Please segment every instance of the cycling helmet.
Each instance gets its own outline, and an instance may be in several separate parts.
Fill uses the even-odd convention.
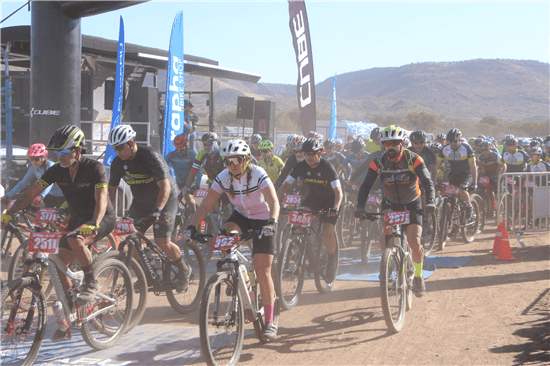
[[[184,134],[178,134],[174,139],[174,145],[176,149],[180,150],[184,148],[185,148],[188,143],[188,139],[186,135]]]
[[[67,125],[62,127],[55,131],[50,140],[47,146],[47,150],[56,150],[58,151],[82,146],[85,137],[84,134],[80,128],[74,125]]]
[[[446,138],[446,140],[450,142],[454,141],[458,141],[462,136],[462,134],[460,130],[455,128],[456,129],[452,129],[447,133]]]
[[[436,140],[445,140],[446,138],[445,134],[441,133],[436,136]]]
[[[31,145],[28,150],[26,156],[31,157],[40,157],[47,156],[48,154],[47,150],[45,145],[41,143],[37,143],[32,145]]]
[[[526,148],[524,147],[528,147],[530,146],[530,142],[532,142],[528,139],[523,139],[522,144],[523,147]]]
[[[380,140],[381,136],[381,132],[379,127],[375,127],[371,132],[370,137],[371,140],[376,141]]]
[[[305,152],[317,152],[322,150],[323,146],[320,139],[315,138],[307,138],[302,144],[302,151]]]
[[[324,137],[322,134],[318,133],[317,132],[317,137],[316,138],[320,139],[321,141],[325,138]]]
[[[392,125],[388,127],[382,132],[381,141],[382,142],[395,140],[399,141],[403,141],[405,139],[406,135],[404,130],[397,126]]]
[[[313,131],[310,131],[309,133],[308,131],[307,138],[318,138],[318,136],[317,132]]]
[[[364,150],[365,146],[366,145],[364,140],[361,138],[357,138],[351,142],[351,145],[350,150],[354,153],[356,153]]]
[[[108,143],[113,147],[115,147],[126,143],[135,138],[136,133],[130,125],[118,125],[110,131],[108,138]]]
[[[262,140],[259,144],[259,145],[258,149],[263,150],[268,150],[273,149],[273,145],[274,146],[272,142],[268,140]]]
[[[419,141],[426,141],[427,139],[425,134],[424,131],[420,130],[415,130],[417,131],[413,131],[410,135],[410,140],[414,142]]]
[[[488,140],[483,140],[479,145],[479,146],[481,150],[489,150],[491,147],[491,142]]]
[[[291,149],[294,150],[301,150],[302,144],[304,140],[305,140],[303,136],[296,135],[298,136],[296,137],[295,137],[291,143]]]
[[[262,136],[259,134],[253,134],[250,138],[250,142],[253,144],[259,144],[262,140]]]
[[[323,146],[326,148],[332,149],[333,148],[337,145],[336,141],[332,139],[327,139],[329,140],[324,141]]]
[[[481,138],[479,137],[475,139],[474,138],[473,145],[476,146],[480,147],[483,142],[486,141],[484,138]]]
[[[335,140],[336,144],[337,145],[343,145],[343,141],[341,139],[337,139]]]
[[[529,149],[528,154],[529,155],[542,155],[542,149],[539,147],[533,147]]]
[[[506,135],[502,138],[501,143],[504,144],[507,140],[511,138],[515,138],[515,136],[511,134],[507,135]]]
[[[517,146],[518,142],[518,139],[512,136],[509,136],[504,142],[504,144],[506,147],[511,146]]]
[[[250,148],[248,144],[244,140],[240,139],[234,139],[236,140],[231,140],[226,143],[222,148],[220,154],[222,157],[233,156],[237,155],[240,156],[250,156]]]
[[[348,134],[347,141],[348,142],[353,141],[355,139],[355,135],[351,134],[349,136]]]
[[[441,151],[442,147],[441,143],[435,142],[433,143],[429,146],[431,150],[436,150],[437,152]]]
[[[294,134],[292,134],[288,136],[287,137],[286,143],[288,144],[292,144],[293,139],[299,136],[300,135]]]
[[[204,134],[201,139],[203,141],[201,142],[217,141],[218,139],[217,134],[213,132],[208,132]]]

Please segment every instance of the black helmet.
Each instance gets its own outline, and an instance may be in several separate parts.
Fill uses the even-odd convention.
[[[210,132],[208,132],[204,134],[201,139],[202,139],[203,142],[214,141],[216,141],[218,138],[216,133]]]
[[[307,138],[302,144],[301,150],[304,152],[316,152],[321,151],[323,147],[321,141],[321,140],[314,138]]]
[[[420,130],[415,130],[417,131],[413,131],[410,135],[410,141],[414,142],[419,141],[426,141],[427,139],[425,134],[424,131]]]
[[[350,148],[353,153],[356,153],[361,151],[364,150],[365,146],[366,145],[364,140],[362,138],[358,137],[359,138],[354,139],[351,144],[351,148]]]
[[[194,105],[188,100],[184,100],[184,108],[190,107],[194,107]]]
[[[507,146],[517,146],[518,144],[518,139],[512,136],[510,137],[509,137],[504,141],[504,145]]]
[[[461,138],[462,134],[460,130],[455,128],[456,129],[452,129],[447,133],[446,140],[450,142],[458,141]]]
[[[371,140],[376,141],[380,140],[381,138],[381,132],[379,127],[375,127],[371,132],[370,136]]]
[[[491,142],[489,140],[485,139],[479,144],[479,146],[481,149],[482,150],[489,150],[491,147]]]
[[[50,140],[47,146],[47,150],[56,150],[58,151],[82,146],[85,138],[84,134],[80,128],[74,125],[67,125],[62,127],[55,131]]]
[[[435,142],[433,143],[429,146],[431,150],[434,150],[438,152],[441,151],[442,147],[441,143]]]

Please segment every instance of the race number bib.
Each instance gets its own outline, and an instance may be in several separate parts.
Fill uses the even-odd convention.
[[[459,191],[459,188],[455,186],[448,185],[443,187],[443,193],[449,195],[458,195]]]
[[[208,190],[206,189],[199,189],[195,191],[194,196],[195,197],[202,198],[207,196]]]
[[[295,210],[291,210],[288,223],[297,225],[306,226],[310,226],[311,220],[311,213],[307,212],[303,212]]]
[[[529,188],[533,188],[535,185],[534,181],[530,180],[526,180],[525,182],[524,180],[523,186]]]
[[[293,205],[300,205],[301,201],[301,195],[297,194],[292,194],[294,195],[285,195],[284,201],[283,202],[284,204]]]
[[[223,250],[228,249],[234,246],[238,241],[238,236],[237,236],[216,235],[213,239],[211,250],[212,248],[213,252],[215,250]]]
[[[126,220],[121,220],[117,221],[117,222],[113,231],[112,230],[113,235],[118,236],[124,236],[129,235],[136,232],[132,219],[124,219]]]
[[[410,215],[409,211],[396,211],[394,212],[390,212],[386,213],[385,217],[386,225],[389,226],[404,224],[408,224],[410,221]]]
[[[378,201],[378,197],[375,195],[373,195],[369,194],[368,196],[367,203],[373,204],[377,204],[379,203]]]
[[[56,209],[50,208],[41,208],[38,212],[36,218],[34,222],[37,224],[50,222],[54,222],[57,218],[57,214]]]
[[[29,237],[28,252],[35,253],[44,253],[57,254],[59,250],[59,234],[55,233],[36,232],[32,232]]]
[[[489,182],[489,177],[484,176],[479,178],[479,183],[482,184],[488,184]]]

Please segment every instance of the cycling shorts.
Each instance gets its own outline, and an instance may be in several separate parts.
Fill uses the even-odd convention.
[[[464,173],[460,174],[453,174],[451,171],[449,174],[449,184],[454,186],[461,187],[461,188],[469,186],[472,181],[472,176],[473,175]]]
[[[171,196],[168,200],[161,213],[158,221],[154,223],[145,223],[135,228],[144,234],[150,226],[153,225],[154,233],[154,238],[171,238],[174,227],[176,215],[178,210],[178,203],[177,196]],[[152,206],[149,204],[142,204],[134,200],[131,205],[129,211],[129,217],[135,220],[147,217],[153,211],[156,206]]]
[[[228,219],[227,222],[231,222],[237,225],[241,231],[241,232],[246,233],[249,229],[256,230],[261,230],[264,226],[268,225],[268,220],[260,220],[250,219],[244,216],[235,210]],[[256,235],[253,239],[253,246],[252,253],[253,255],[258,253],[274,255],[275,253],[275,235],[270,236],[262,236],[261,240]]]
[[[111,215],[105,215],[102,220],[99,228],[98,233],[95,238],[96,242],[107,236],[115,227],[116,221],[116,217],[114,213]],[[69,220],[67,227],[67,231],[72,231],[88,221],[90,220],[83,221]],[[59,243],[59,247],[72,251],[72,249],[69,245],[67,235],[63,235],[60,239]]]
[[[385,200],[383,200],[381,207],[381,212],[387,213],[390,208],[394,211],[402,211],[407,210],[410,214],[409,213],[410,220],[409,224],[415,224],[422,225],[422,215],[416,212],[422,210],[422,200],[418,198],[411,202],[406,204],[394,204],[390,203]],[[404,225],[405,229],[408,225]]]
[[[313,211],[322,210],[327,210],[334,207],[333,206],[332,202],[325,202],[328,200],[321,200],[318,198],[309,196],[300,204],[304,207],[306,207]],[[339,216],[333,216],[329,217],[324,214],[321,218],[321,222],[324,223],[326,222],[335,226]]]

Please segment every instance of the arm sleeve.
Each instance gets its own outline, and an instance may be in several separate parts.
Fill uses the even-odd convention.
[[[354,182],[369,168],[370,164],[373,160],[372,159],[368,159],[364,162],[357,168],[355,170],[351,176],[350,178],[350,182]]]
[[[358,193],[357,204],[357,209],[364,208],[368,197],[368,193],[369,193],[375,181],[378,176],[378,167],[376,161],[372,161],[367,172],[365,179],[360,188]]]
[[[35,173],[36,172],[32,171],[37,169],[32,166],[31,166],[22,180],[11,190],[7,194],[7,196],[11,197],[17,193],[28,185],[33,183],[37,180],[36,177]]]

